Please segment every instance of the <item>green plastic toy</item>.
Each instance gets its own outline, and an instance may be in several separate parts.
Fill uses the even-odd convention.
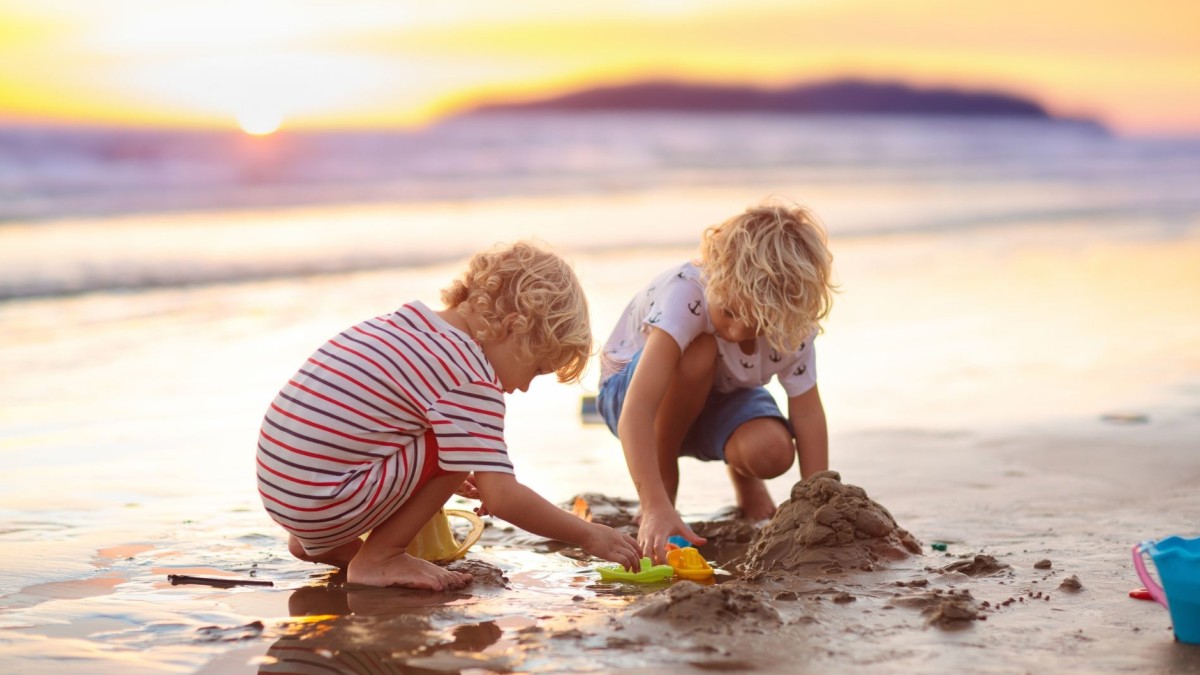
[[[597,569],[603,581],[618,581],[632,583],[654,583],[666,580],[674,576],[676,570],[669,565],[654,565],[649,557],[642,557],[640,564],[640,572],[631,572],[620,566],[601,567]]]

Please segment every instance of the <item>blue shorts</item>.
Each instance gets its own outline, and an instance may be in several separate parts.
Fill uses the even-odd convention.
[[[762,386],[725,392],[711,391],[704,407],[683,440],[680,454],[704,461],[725,461],[725,446],[737,427],[753,419],[767,417],[779,419],[792,434],[791,430],[774,397]],[[597,398],[597,410],[615,436],[627,390],[641,355],[640,350],[621,371],[613,375],[601,385]]]

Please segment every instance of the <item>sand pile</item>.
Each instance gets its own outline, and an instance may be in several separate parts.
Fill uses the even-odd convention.
[[[1081,591],[1083,587],[1077,575],[1072,575],[1062,581],[1059,588],[1067,591],[1076,592]]]
[[[937,603],[928,608],[923,613],[926,617],[927,624],[946,629],[953,629],[965,627],[972,621],[978,620],[981,616],[978,609],[972,600],[959,598],[943,598]]]
[[[990,576],[1011,570],[1011,566],[997,561],[993,556],[980,554],[969,560],[964,560],[947,565],[937,570],[943,573],[957,572],[971,577]]]
[[[469,573],[473,576],[473,584],[479,586],[485,586],[497,588],[510,588],[508,578],[501,569],[481,560],[463,558],[449,563],[445,567],[453,571]]]
[[[890,601],[890,605],[920,609],[926,620],[926,624],[945,629],[954,629],[966,627],[970,622],[984,618],[981,607],[968,590],[942,592],[942,588],[929,591],[905,595],[897,595]]]
[[[648,596],[639,601],[632,614],[637,617],[669,621],[676,628],[688,631],[709,632],[732,632],[736,625],[737,630],[763,630],[777,627],[782,624],[779,613],[772,607],[763,593],[730,584],[708,586],[687,582],[674,584],[669,590]]]
[[[815,566],[826,573],[853,568],[870,570],[882,560],[898,560],[921,552],[921,543],[899,526],[884,507],[869,499],[865,491],[856,486],[843,484],[838,472],[824,471],[796,484],[792,489],[790,499],[781,504],[775,515],[758,533],[751,543],[742,566],[749,579],[770,571],[797,571]]]

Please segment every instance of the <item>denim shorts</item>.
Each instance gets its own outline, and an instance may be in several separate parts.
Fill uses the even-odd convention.
[[[725,446],[736,429],[752,419],[770,417],[780,419],[791,435],[792,431],[774,398],[763,386],[725,392],[711,391],[704,407],[683,440],[680,454],[704,461],[725,461]],[[640,350],[621,371],[611,376],[601,385],[597,398],[597,410],[615,436],[627,390],[641,355]]]

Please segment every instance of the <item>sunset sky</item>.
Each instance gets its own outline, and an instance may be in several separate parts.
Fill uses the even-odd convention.
[[[25,0],[0,0],[0,121],[175,126],[274,128],[393,126],[422,123],[482,99],[522,99],[590,86],[653,79],[780,86],[845,76],[903,80],[912,84],[1002,90],[1035,98],[1057,114],[1098,118],[1123,134],[1200,134],[1200,4],[1189,0],[1098,1],[993,0],[556,0],[411,2],[406,0]]]

